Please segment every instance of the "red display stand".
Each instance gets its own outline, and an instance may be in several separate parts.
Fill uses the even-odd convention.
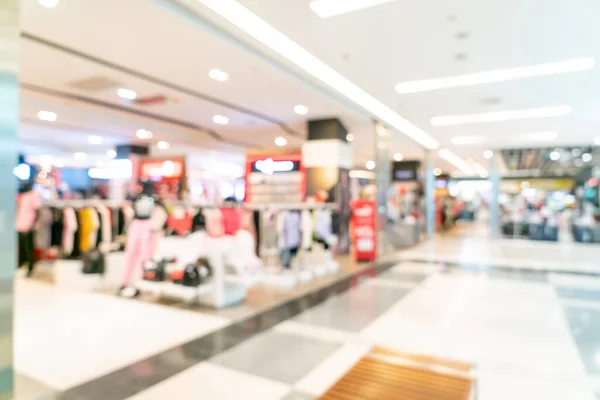
[[[376,205],[375,201],[369,200],[357,200],[352,202],[352,221],[353,229],[354,257],[356,261],[374,261],[376,257],[377,240],[376,221]]]

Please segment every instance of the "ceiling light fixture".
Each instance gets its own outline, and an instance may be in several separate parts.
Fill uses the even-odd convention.
[[[553,161],[558,161],[561,157],[561,155],[559,151],[555,150],[556,151],[552,151],[549,155],[549,158]]]
[[[218,114],[213,116],[213,122],[220,125],[225,125],[229,123],[229,118],[221,115],[219,115]]]
[[[57,119],[57,114],[53,112],[42,110],[37,113],[38,118],[41,120],[49,122],[55,122]]]
[[[128,100],[132,100],[136,99],[137,95],[138,94],[134,91],[129,89],[124,88],[120,88],[117,90],[117,94],[120,98]]]
[[[439,145],[435,139],[365,91],[282,33],[274,28],[235,0],[196,0],[244,32],[315,78],[358,105],[386,124],[396,129],[428,149],[436,149]],[[341,3],[350,2],[345,0]]]
[[[594,58],[590,57],[580,58],[540,64],[522,67],[499,69],[476,73],[431,79],[411,81],[399,83],[395,86],[396,91],[401,94],[423,92],[451,88],[494,83],[528,78],[584,71],[592,69],[595,64]]]
[[[214,80],[221,82],[227,81],[229,77],[228,73],[225,72],[219,69],[214,68],[216,69],[211,69],[209,72],[209,77]]]
[[[484,151],[484,158],[488,160],[492,159],[494,155],[493,151],[489,150],[485,150],[487,151]]]
[[[102,144],[103,140],[104,139],[100,136],[96,135],[89,135],[88,138],[88,143],[94,145],[98,145]]]
[[[275,138],[275,145],[279,147],[282,147],[287,145],[287,139],[283,137],[279,137]]]
[[[144,129],[138,129],[136,133],[136,136],[140,139],[148,139],[152,138],[153,135],[151,131]]]
[[[117,154],[116,150],[112,149],[108,150],[106,154],[107,154],[108,157],[112,159],[116,158]]]
[[[473,174],[473,170],[469,164],[464,160],[453,153],[449,150],[444,148],[439,150],[438,153],[439,156],[447,161],[463,172],[467,174]]]
[[[369,170],[373,170],[376,166],[375,162],[371,160],[365,163],[365,167]]]
[[[307,107],[303,105],[296,105],[294,108],[294,112],[299,115],[306,115],[308,112],[308,107]]]
[[[44,7],[49,8],[55,8],[59,5],[60,1],[61,0],[38,0],[38,3]]]
[[[591,161],[593,158],[592,154],[588,153],[583,153],[581,157],[582,161],[586,163]]]
[[[348,133],[346,136],[346,140],[349,142],[352,142],[354,139],[354,135],[352,133]]]
[[[569,105],[563,105],[559,106],[554,106],[529,109],[511,110],[476,114],[454,115],[435,117],[431,119],[432,126],[449,126],[467,124],[498,122],[516,120],[565,116],[571,113],[572,109]]]
[[[168,142],[164,141],[159,141],[157,144],[157,148],[160,150],[168,150],[170,148],[170,144]]]
[[[401,153],[395,153],[393,157],[395,161],[402,161],[404,157],[403,156]]]
[[[321,18],[327,18],[372,7],[391,2],[396,0],[313,0],[310,4],[311,10]]]
[[[440,176],[442,174],[442,170],[440,168],[437,168],[433,169],[433,174],[436,176]]]
[[[456,136],[458,137],[453,137],[451,140],[452,144],[457,145],[469,145],[482,143],[485,140],[480,136]]]

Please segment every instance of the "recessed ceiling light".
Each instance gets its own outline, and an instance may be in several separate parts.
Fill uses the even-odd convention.
[[[161,150],[166,150],[170,148],[170,144],[168,142],[164,141],[159,141],[157,144],[157,148]]]
[[[495,112],[475,114],[454,115],[435,117],[431,119],[432,126],[450,126],[454,125],[496,122],[515,120],[565,116],[571,113],[571,106],[563,105],[557,106],[529,109],[511,110]]]
[[[396,129],[428,149],[436,149],[439,144],[433,137],[404,118],[331,67],[316,57],[298,44],[270,25],[236,0],[195,0],[270,49],[313,77],[364,109],[386,124]],[[346,3],[346,0],[340,3]]]
[[[485,150],[487,151],[484,151],[484,158],[489,160],[489,159],[493,158],[494,154],[493,151],[489,150]]]
[[[600,145],[600,137],[595,137],[593,143],[596,145]]]
[[[116,150],[112,149],[108,150],[106,154],[107,154],[108,157],[113,159],[116,158],[117,154]]]
[[[494,83],[521,79],[535,77],[583,71],[592,69],[595,64],[594,58],[589,57],[539,64],[530,66],[502,69],[498,69],[476,73],[447,77],[398,83],[395,87],[397,92],[403,94],[430,91],[451,88]]]
[[[581,157],[582,161],[588,163],[586,162],[590,162],[593,158],[592,154],[588,153],[583,153]]]
[[[481,143],[484,141],[482,137],[478,136],[459,136],[451,138],[451,142],[455,145],[468,145]]]
[[[152,138],[153,135],[151,131],[144,129],[138,129],[136,133],[136,136],[140,139],[148,139]]]
[[[99,145],[102,144],[103,140],[104,139],[100,136],[96,135],[89,135],[88,138],[88,143],[95,145]]]
[[[376,165],[374,161],[370,160],[365,163],[365,167],[369,170],[373,170],[374,169]]]
[[[312,0],[309,7],[321,18],[326,18],[364,9],[387,3],[391,2],[396,0]]]
[[[549,155],[549,157],[552,161],[556,161],[560,159],[561,157],[561,156],[560,152],[555,150],[556,151],[552,151]]]
[[[352,133],[348,133],[346,136],[346,140],[349,142],[352,142],[354,139],[354,135]]]
[[[442,174],[442,170],[440,168],[436,168],[433,170],[433,174],[436,176],[440,176]]]
[[[305,115],[308,113],[308,109],[306,106],[302,105],[296,105],[294,108],[294,112],[300,115]]]
[[[275,145],[279,147],[282,147],[287,145],[287,139],[283,137],[277,137],[275,140]]]
[[[57,120],[57,114],[53,112],[42,110],[37,113],[38,118],[41,120],[49,122],[53,122]]]
[[[395,161],[402,161],[404,157],[403,156],[401,153],[395,153],[393,157]]]
[[[59,5],[60,1],[61,0],[38,0],[38,3],[43,6],[47,8],[55,8]]]
[[[73,158],[76,160],[84,160],[86,157],[86,153],[82,152],[77,152],[73,153]]]
[[[229,77],[228,73],[225,72],[219,69],[215,68],[216,69],[211,69],[209,72],[209,77],[214,80],[221,82],[227,81]]]
[[[229,120],[229,118],[221,115],[214,115],[212,121],[217,124],[224,125],[228,124]]]
[[[473,170],[469,164],[464,160],[453,153],[447,149],[441,149],[437,152],[439,156],[447,161],[463,172],[467,174],[473,174]]]
[[[124,88],[120,88],[117,90],[117,94],[120,98],[129,100],[133,100],[137,97],[137,93],[135,91],[128,89]]]

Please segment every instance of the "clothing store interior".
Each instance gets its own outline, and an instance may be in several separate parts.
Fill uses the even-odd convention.
[[[600,81],[593,57],[598,48],[600,6],[587,1],[459,1],[460,5],[393,0],[1,0],[0,13],[0,165],[3,170],[0,287],[0,400],[248,399],[275,400],[513,399],[600,400],[600,220],[598,102],[591,93]],[[537,6],[546,13],[540,23],[534,13]]]

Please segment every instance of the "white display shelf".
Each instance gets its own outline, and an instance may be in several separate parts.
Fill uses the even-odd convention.
[[[296,274],[287,271],[273,274],[268,274],[265,278],[263,282],[266,286],[283,289],[290,289],[294,287],[298,284],[298,279]]]
[[[172,282],[165,281],[161,282],[156,282],[144,280],[136,281],[136,287],[142,292],[147,293],[151,293],[157,296],[166,297],[179,298],[189,302],[196,300],[201,296],[206,294],[213,290],[214,286],[212,281],[197,287],[187,287],[180,284],[176,284]]]

